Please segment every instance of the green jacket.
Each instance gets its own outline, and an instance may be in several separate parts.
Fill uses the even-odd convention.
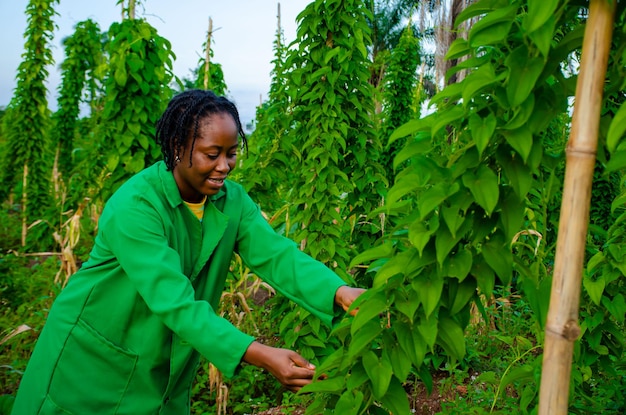
[[[189,414],[190,391],[201,353],[227,377],[234,375],[248,346],[255,339],[240,331],[216,313],[233,252],[237,252],[253,271],[277,290],[304,307],[329,324],[332,318],[335,292],[344,282],[328,268],[298,250],[294,242],[275,233],[241,186],[228,181],[220,192],[207,201],[203,222],[199,222],[182,200],[172,174],[161,161],[128,180],[108,201],[100,219],[98,233],[89,259],[71,279],[53,305],[22,380],[13,409],[13,415],[50,414]]]

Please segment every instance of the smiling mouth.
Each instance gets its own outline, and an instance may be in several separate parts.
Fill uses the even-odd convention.
[[[220,184],[220,185],[224,183],[224,178],[209,178],[208,181],[216,184]]]

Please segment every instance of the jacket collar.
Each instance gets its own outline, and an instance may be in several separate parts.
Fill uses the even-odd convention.
[[[176,207],[184,202],[180,194],[180,192],[174,178],[172,171],[168,171],[164,161],[160,161],[155,164],[161,181],[164,194],[169,203],[172,208]],[[214,201],[226,196],[226,190],[227,186],[223,186],[217,194],[208,197],[208,200]]]

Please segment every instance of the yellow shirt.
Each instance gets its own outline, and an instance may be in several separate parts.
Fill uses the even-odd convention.
[[[185,200],[185,203],[198,219],[201,223],[202,222],[204,213],[205,203],[207,199],[206,195],[203,200],[201,202],[197,203],[193,203],[187,202]]]

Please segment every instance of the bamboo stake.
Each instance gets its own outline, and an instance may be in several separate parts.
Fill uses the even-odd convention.
[[[283,46],[281,45],[280,44],[280,35],[282,30],[281,23],[281,9],[280,2],[278,2],[277,7],[277,32],[278,36],[279,46]]]
[[[27,231],[28,227],[27,225],[28,221],[27,216],[28,194],[28,165],[29,164],[25,163],[23,169],[22,197],[22,224],[21,241],[22,247],[26,246]]]
[[[580,328],[578,324],[578,311],[590,204],[593,173],[595,164],[603,89],[614,22],[615,0],[591,0],[588,20],[585,29],[580,70],[577,85],[571,131],[566,150],[566,168],[553,280],[545,333],[545,341],[538,415],[566,415],[568,411],[568,396],[574,343],[580,335]]]
[[[130,0],[129,3],[129,18],[130,20],[134,20],[135,18],[135,12],[136,0]]]
[[[213,25],[212,20],[209,16],[209,26],[207,38],[207,43],[205,60],[204,77],[204,90],[208,90],[209,86],[209,82],[210,74],[209,70],[210,60],[211,38],[212,32],[212,27]]]

